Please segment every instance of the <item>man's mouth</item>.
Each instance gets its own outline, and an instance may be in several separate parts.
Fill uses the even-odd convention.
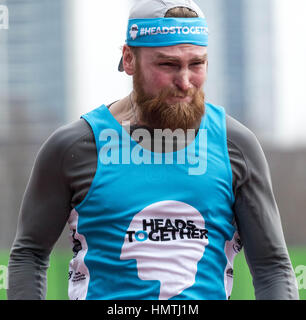
[[[192,102],[192,97],[188,95],[186,96],[172,96],[168,98],[167,97],[167,102],[170,103],[177,103],[181,102],[190,103]]]

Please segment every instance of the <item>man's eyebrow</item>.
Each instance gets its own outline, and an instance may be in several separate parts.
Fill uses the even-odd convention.
[[[192,58],[191,61],[207,61],[208,59],[208,55],[206,52],[205,54],[197,57]]]
[[[162,53],[159,53],[156,55],[156,59],[160,59],[171,60],[179,61],[180,59],[179,57],[166,55]]]
[[[171,61],[178,61],[182,60],[179,58],[181,57],[173,56],[166,55],[162,53],[158,53],[156,57],[156,59],[163,59]],[[207,53],[203,54],[205,55],[197,56],[191,59],[191,61],[207,61],[208,57],[208,55]]]

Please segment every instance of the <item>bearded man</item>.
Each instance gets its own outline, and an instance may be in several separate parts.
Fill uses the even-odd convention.
[[[108,106],[103,105],[82,116],[80,120],[59,129],[45,142],[38,154],[21,207],[17,233],[10,255],[8,299],[44,299],[46,294],[46,274],[49,256],[66,223],[69,224],[74,255],[69,266],[69,299],[135,300],[139,299],[214,300],[230,299],[233,280],[233,259],[243,246],[245,254],[252,275],[256,299],[298,299],[296,281],[285,243],[278,209],[273,194],[269,169],[261,147],[253,133],[227,114],[223,108],[206,102],[203,88],[207,76],[208,56],[208,28],[204,14],[192,0],[141,0],[131,9],[127,30],[127,41],[123,47],[119,70],[133,77],[133,90],[129,96]],[[172,150],[166,148],[170,143]]]

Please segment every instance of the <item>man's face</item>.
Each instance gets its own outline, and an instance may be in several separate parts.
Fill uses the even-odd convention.
[[[136,101],[140,109],[141,119],[157,128],[169,128],[173,130],[180,128],[187,130],[198,126],[204,113],[204,97],[203,86],[206,79],[207,71],[207,48],[188,44],[183,44],[169,47],[145,48],[140,48],[136,61],[136,67],[133,80],[134,84],[134,90],[136,94]]]

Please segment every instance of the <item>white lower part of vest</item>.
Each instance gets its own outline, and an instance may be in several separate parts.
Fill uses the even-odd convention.
[[[227,258],[227,264],[224,273],[224,285],[226,294],[226,298],[229,299],[232,291],[233,283],[233,271],[234,259],[237,254],[241,251],[242,247],[240,238],[238,232],[236,231],[231,241],[226,241],[224,250]]]
[[[73,209],[70,214],[68,222],[70,230],[70,239],[73,246],[75,246],[78,242],[80,250],[76,252],[74,258],[70,261],[69,268],[69,281],[68,294],[70,300],[84,300],[86,299],[90,277],[89,271],[84,261],[84,259],[88,250],[86,239],[83,235],[79,234],[77,228],[79,215],[75,209]]]

